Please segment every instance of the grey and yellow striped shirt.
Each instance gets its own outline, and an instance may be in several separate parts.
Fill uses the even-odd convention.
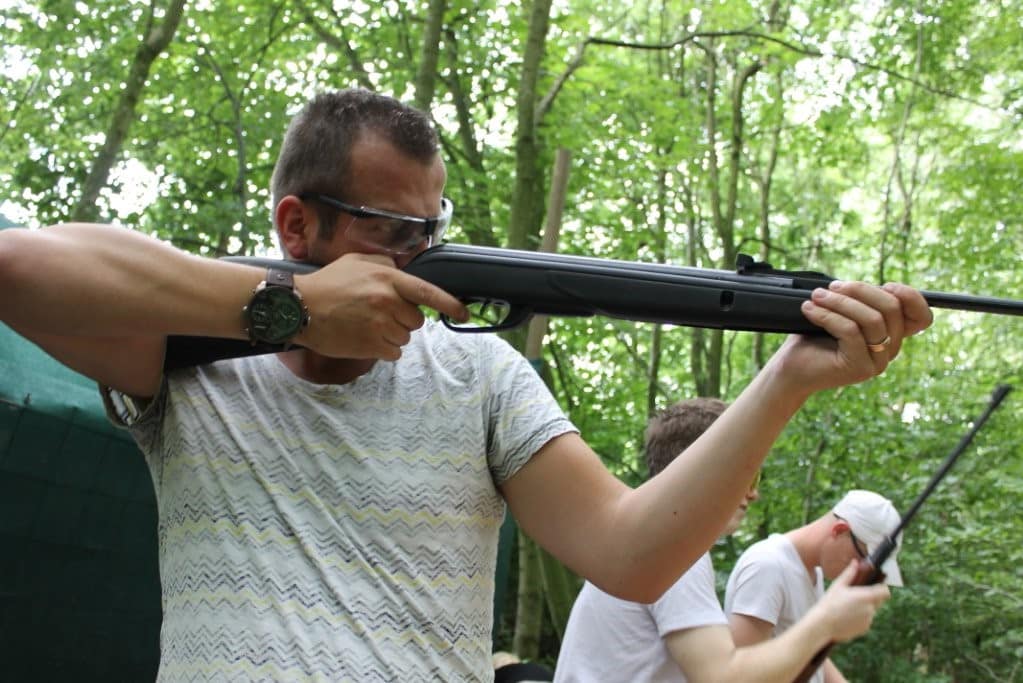
[[[497,542],[505,507],[496,485],[513,475],[547,440],[574,429],[527,361],[494,335],[460,335],[431,322],[416,332],[398,362],[378,362],[368,374],[344,385],[317,385],[296,378],[273,355],[226,361],[170,374],[161,392],[131,429],[150,465],[159,507],[159,550],[164,612],[159,680],[475,681],[491,677],[491,622]]]

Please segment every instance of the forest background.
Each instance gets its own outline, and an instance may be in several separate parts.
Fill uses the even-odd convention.
[[[1023,2],[974,0],[617,2],[579,0],[379,2],[279,1],[14,2],[0,13],[0,212],[27,226],[86,219],[120,223],[205,255],[271,253],[268,179],[287,121],[313,92],[360,85],[405,99],[433,113],[441,135],[456,219],[449,241],[536,249],[546,223],[559,227],[558,252],[729,269],[742,251],[784,268],[821,270],[843,278],[906,282],[924,289],[1023,298],[1021,163],[1023,159]],[[815,518],[851,487],[882,491],[904,511],[986,403],[995,384],[1023,381],[1021,319],[938,310],[934,328],[911,341],[883,378],[816,397],[793,420],[765,464],[761,495],[742,530],[713,550],[720,579],[750,542]],[[851,679],[868,681],[1009,681],[1023,678],[1023,465],[1019,391],[1010,398],[908,528],[901,560],[906,582],[881,612],[870,635],[836,649],[832,656]],[[701,395],[735,398],[781,341],[780,336],[667,327],[594,318],[543,321],[511,340],[535,357],[556,397],[612,471],[631,484],[642,482],[641,435],[649,414],[680,398]],[[578,581],[524,538],[519,538],[494,646],[552,663]],[[567,170],[567,191],[551,194],[555,167]]]

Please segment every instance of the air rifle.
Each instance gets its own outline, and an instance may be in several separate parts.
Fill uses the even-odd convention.
[[[823,330],[806,320],[800,306],[816,287],[826,287],[834,278],[819,272],[778,270],[745,254],[738,257],[736,271],[718,270],[489,247],[441,244],[418,254],[403,270],[434,284],[464,301],[476,316],[475,324],[464,326],[443,318],[448,327],[463,332],[489,332],[510,329],[539,314],[558,316],[599,316],[637,321],[719,329],[784,333],[824,334]],[[255,346],[243,340],[214,340],[206,338],[173,337],[168,340],[167,370],[224,358],[273,352],[279,348]],[[931,307],[1023,316],[1023,301],[936,292],[922,292]],[[226,257],[231,261],[263,267],[272,266],[302,274],[316,271],[316,265],[253,257]]]
[[[884,539],[867,559],[860,560],[852,585],[873,585],[885,579],[881,567],[895,549],[899,535],[912,519],[926,500],[965,450],[977,433],[1010,391],[1012,387],[1003,384],[996,387],[985,410],[948,456],[928,484],[901,519],[897,526]],[[795,679],[794,683],[807,683],[827,657],[834,642],[818,651],[801,673]]]

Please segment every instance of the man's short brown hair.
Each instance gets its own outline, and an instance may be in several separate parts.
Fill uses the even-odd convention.
[[[675,403],[653,417],[648,424],[645,436],[645,458],[649,473],[649,477],[653,477],[667,467],[678,455],[692,444],[727,408],[727,403],[715,398],[695,398]]]
[[[352,146],[366,134],[378,135],[409,157],[425,164],[431,163],[439,152],[439,139],[432,121],[427,114],[394,98],[361,89],[346,89],[318,94],[293,118],[285,135],[271,181],[272,203],[275,208],[284,196],[305,193],[318,193],[335,197],[343,201],[355,201],[345,194],[350,181],[350,165]],[[338,211],[325,206],[320,214],[321,236],[329,239]]]

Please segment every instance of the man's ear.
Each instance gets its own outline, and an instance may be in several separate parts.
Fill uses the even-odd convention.
[[[836,520],[831,526],[831,533],[832,537],[837,537],[847,532],[851,529],[850,525],[846,521],[842,520]]]
[[[286,195],[277,205],[274,212],[274,220],[281,247],[286,258],[303,261],[308,258],[310,242],[315,238],[318,231],[318,215],[314,209],[294,195]]]

